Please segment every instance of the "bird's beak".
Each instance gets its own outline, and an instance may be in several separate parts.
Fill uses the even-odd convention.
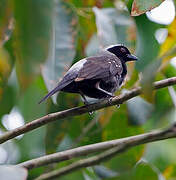
[[[131,54],[127,54],[127,61],[137,61],[138,59],[135,55]]]

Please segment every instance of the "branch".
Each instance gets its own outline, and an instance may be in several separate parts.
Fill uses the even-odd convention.
[[[126,150],[127,146],[123,145],[122,145],[115,147],[100,154],[96,156],[91,157],[83,160],[80,160],[76,162],[64,167],[60,169],[51,171],[52,172],[45,173],[41,175],[37,178],[34,180],[43,180],[52,179],[57,177],[57,178],[61,176],[66,175],[66,174],[82,168],[92,166],[97,164],[103,161],[109,160],[114,156],[117,154],[122,152]]]
[[[89,155],[92,153],[103,151],[109,149],[123,145],[125,145],[125,147],[131,147],[142,144],[165,139],[172,138],[176,137],[176,125],[173,125],[172,127],[166,130],[159,130],[139,135],[124,138],[113,140],[108,141],[94,144],[84,146],[64,151],[55,153],[41,157],[31,160],[18,164],[18,166],[21,166],[30,169],[46,165],[53,163],[59,162],[71,159],[75,157],[86,156],[84,155]]]
[[[0,144],[6,141],[24,133],[31,131],[48,123],[61,119],[72,116],[80,115],[85,113],[101,109],[107,107],[115,105],[121,104],[126,101],[132,98],[141,94],[142,93],[141,88],[142,87],[138,87],[136,88],[135,88],[130,91],[115,97],[110,101],[106,99],[97,103],[91,104],[86,106],[78,107],[62,111],[54,113],[49,114],[45,116],[35,120],[20,127],[10,131],[5,132],[5,133],[0,136]],[[158,89],[162,88],[176,84],[176,77],[172,77],[172,78],[165,79],[154,83],[153,84],[154,89]]]
[[[176,137],[176,124],[173,125],[173,126],[166,130],[155,132],[147,133],[142,135],[134,136],[129,138],[125,138],[118,141],[121,141],[117,147],[117,145],[111,149],[104,152],[100,154],[86,159],[80,160],[62,168],[57,170],[52,171],[48,173],[43,174],[37,178],[35,179],[38,180],[44,180],[51,179],[62,176],[69,173],[82,168],[92,166],[102,162],[110,159],[116,155],[121,153],[127,150],[130,150],[128,149],[137,145],[158,140],[165,139],[169,138]]]

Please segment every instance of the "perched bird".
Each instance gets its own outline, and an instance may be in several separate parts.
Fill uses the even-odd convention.
[[[57,92],[60,91],[72,93],[78,93],[83,97],[85,105],[88,103],[85,96],[98,99],[108,98],[113,97],[116,90],[119,89],[123,82],[127,73],[126,62],[131,61],[135,61],[139,59],[130,53],[130,52],[124,45],[116,44],[118,45],[113,45],[106,48],[102,50],[95,56],[85,58],[79,61],[72,66],[67,72],[63,78],[54,89],[45,96],[39,103],[43,102],[45,100]]]

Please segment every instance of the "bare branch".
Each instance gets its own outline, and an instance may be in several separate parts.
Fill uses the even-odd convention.
[[[121,153],[137,145],[158,140],[165,139],[169,138],[176,137],[176,124],[170,128],[166,130],[162,131],[148,133],[141,135],[135,136],[128,138],[120,139],[119,141],[120,143],[111,149],[104,152],[96,156],[91,157],[86,159],[80,160],[71,164],[60,169],[56,170],[43,174],[37,178],[35,179],[38,180],[44,180],[51,179],[62,176],[66,174],[82,168],[92,166],[104,161],[109,160],[116,155]]]
[[[107,107],[115,105],[121,104],[126,101],[142,93],[141,91],[141,87],[137,87],[139,88],[135,88],[130,91],[115,97],[110,101],[108,100],[104,100],[97,103],[91,104],[86,106],[78,107],[62,111],[54,113],[49,114],[45,116],[35,120],[20,127],[10,131],[5,132],[4,134],[0,135],[0,143],[6,142],[6,141],[24,133],[26,133],[44,125],[48,123],[52,122],[56,120],[61,119],[72,116],[80,115],[85,113],[93,111]],[[172,77],[172,78],[165,79],[160,81],[158,81],[153,84],[154,88],[154,89],[158,89],[162,88],[176,84],[176,77]]]
[[[130,147],[142,144],[165,139],[172,138],[176,137],[176,126],[173,125],[172,127],[166,130],[160,130],[147,133],[139,135],[123,138],[104,142],[88,145],[68,150],[60,152],[55,153],[31,160],[18,164],[18,166],[21,166],[30,169],[46,165],[53,163],[59,162],[71,159],[75,157],[86,156],[84,155],[89,155],[92,153],[98,152],[113,148],[118,146],[125,145],[125,147]]]

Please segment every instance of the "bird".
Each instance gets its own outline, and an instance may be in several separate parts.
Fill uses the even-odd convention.
[[[114,93],[121,87],[127,74],[127,69],[126,62],[132,61],[136,61],[139,59],[135,55],[131,54],[127,47],[121,44],[116,44],[107,47],[101,50],[94,56],[87,57],[80,60],[73,65],[66,73],[62,79],[53,90],[52,90],[44,97],[40,100],[39,104],[47,99],[54,94],[61,91],[69,93],[77,93],[81,95],[84,101],[85,105],[89,104],[87,100],[87,97],[98,99],[103,99],[110,98],[114,97]]]

